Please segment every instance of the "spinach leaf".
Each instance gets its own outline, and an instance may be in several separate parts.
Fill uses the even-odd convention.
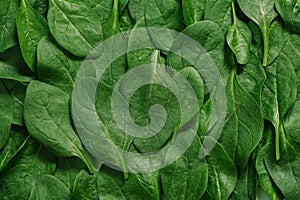
[[[0,161],[1,159],[0,167],[0,173],[17,154],[24,146],[26,143],[28,139],[28,138],[26,135],[26,133],[23,128],[15,128],[11,130],[8,140],[6,144],[0,152]]]
[[[242,21],[237,18],[235,10],[234,1],[232,4],[233,20],[233,24],[229,27],[227,35],[227,42],[229,46],[235,55],[238,63],[241,64],[245,64],[248,62],[250,55],[251,36],[252,37],[251,31],[247,25]]]
[[[0,150],[4,146],[7,141],[9,137],[11,124],[13,119],[13,103],[12,99],[7,90],[2,80],[0,80],[0,122],[1,120],[0,127]]]
[[[69,111],[69,101],[70,97],[66,93],[59,89],[44,83],[37,81],[33,81],[28,85],[25,101],[24,113],[25,123],[30,135],[35,138],[44,145],[60,156],[66,157],[77,156],[83,160],[91,172],[93,172],[91,165],[84,154],[82,145],[77,135],[72,126]]]
[[[60,47],[52,38],[48,37],[44,37],[40,42],[37,49],[38,57],[38,61],[37,72],[39,79],[45,82],[61,89],[70,95],[72,93],[75,78],[78,70],[81,64],[81,60]]]
[[[207,145],[215,145],[213,149],[209,153],[206,159],[208,166],[208,176],[207,193],[217,199],[223,200],[228,199],[230,195],[233,191],[237,182],[237,170],[232,160],[228,155],[222,146],[216,141],[212,138],[206,136]]]
[[[300,16],[299,14],[300,2],[296,0],[286,1],[288,0],[275,0],[275,5],[277,10],[284,21],[290,28],[298,33],[300,33]]]
[[[269,43],[270,25],[273,20],[277,15],[275,11],[274,5],[274,1],[272,0],[255,0],[251,1],[241,0],[237,0],[238,3],[240,7],[244,14],[248,17],[258,25],[262,33],[264,45],[263,46],[264,53],[263,54],[263,60],[262,62],[263,66],[267,66],[268,60]]]
[[[191,25],[181,32],[190,37],[200,44],[206,51],[211,57],[216,65],[219,69],[223,68],[224,58],[224,51],[225,39],[223,35],[222,30],[217,24],[211,21],[200,21],[202,22],[197,22]],[[190,66],[193,67],[189,63],[179,56],[175,54],[169,54],[167,58],[167,64],[173,68],[177,70]],[[176,48],[176,44],[173,45],[175,46],[170,49]]]
[[[264,116],[264,118],[272,122],[275,128],[275,147],[276,159],[279,160],[280,158],[280,148],[279,150],[281,134],[281,128],[283,125],[283,120],[288,110],[293,104],[296,99],[296,95],[297,89],[296,87],[297,83],[296,75],[291,61],[285,54],[281,52],[278,57],[270,67],[266,68],[266,81],[262,91],[262,109]]]
[[[18,8],[20,4],[20,0],[8,0],[10,1],[5,0],[1,0],[0,3],[0,39],[0,51],[1,53],[12,47],[17,44],[17,39],[16,20],[15,22],[16,17],[16,13]]]
[[[166,199],[177,199],[175,200],[195,199],[201,197],[204,193],[207,186],[208,176],[208,167],[205,159],[200,160],[199,156],[200,143],[200,139],[196,136],[193,142],[184,154],[177,160],[173,163],[166,167],[161,170],[161,174],[162,186]],[[187,132],[186,134],[191,134]]]
[[[90,175],[87,171],[83,170],[79,172],[75,179],[73,188],[72,199],[76,200],[76,199],[80,200],[84,199],[89,200],[98,200],[97,187],[97,183],[96,185],[97,179],[97,174]]]
[[[50,31],[53,36],[58,43],[67,50],[73,54],[80,57],[84,57],[88,56],[91,51],[102,41],[103,37],[102,25],[101,24],[99,18],[96,13],[85,1],[75,0],[62,1],[60,0],[49,0],[48,22]]]
[[[262,92],[262,88],[266,79],[266,77],[264,69],[260,66],[260,61],[257,56],[252,53],[251,52],[249,60],[246,65],[240,66],[239,66],[238,70],[240,70],[239,74],[237,74],[237,79],[242,88],[244,89],[251,94],[259,105],[261,104]]]
[[[63,182],[65,186],[71,190],[72,190],[75,179],[77,175],[85,166],[83,162],[79,159],[76,157],[72,157],[68,158],[57,158],[57,165],[56,169],[54,173],[54,176],[58,178],[59,180]]]
[[[132,17],[136,22],[140,20],[140,19],[145,16],[144,15],[145,8],[147,1],[145,0],[130,0],[128,6],[130,13]]]
[[[268,60],[267,65],[271,65],[278,56],[284,46],[286,38],[284,31],[280,22],[276,21],[275,21],[271,24],[270,28],[269,41],[269,45]],[[262,50],[258,52],[261,54]],[[261,59],[263,56],[260,55]],[[261,48],[263,48],[262,46]]]
[[[113,0],[86,0],[86,1],[88,4],[95,12],[98,16],[100,21],[102,21],[102,22],[108,19],[110,15],[113,5]]]
[[[24,106],[24,102],[26,90],[27,86],[26,86],[21,83],[15,81],[9,80],[5,80],[4,83],[7,88],[10,95],[12,99],[13,105],[13,115],[12,124],[23,126],[24,124],[23,114]]]
[[[206,2],[206,0],[184,0],[182,1],[183,15],[184,21],[186,26],[188,26],[196,22],[202,21],[204,17],[204,13]]]
[[[300,113],[300,102],[298,101],[294,104],[289,112],[285,118],[284,121],[285,128],[287,133],[291,138],[292,139],[296,142],[300,143],[300,136],[299,131],[300,127],[298,121]]]
[[[183,27],[181,15],[181,8],[179,3],[175,0],[168,0],[164,1],[156,0],[148,0],[146,4],[145,11],[145,15],[144,13],[146,25],[148,27],[164,27],[180,31]]]
[[[267,193],[272,200],[277,200],[282,199],[282,195],[280,191],[276,186],[271,177],[270,177],[266,167],[266,164],[264,158],[268,151],[268,150],[272,148],[272,147],[271,143],[267,143],[259,152],[256,159],[256,170],[259,176],[259,184],[262,189],[267,192]]]
[[[29,197],[33,188],[41,174],[45,175],[49,175],[53,173],[55,169],[55,158],[39,145],[30,138],[14,160],[12,167],[7,170],[1,177],[0,182],[0,193],[3,199],[22,199],[25,197]],[[15,189],[18,188],[18,190]]]
[[[0,61],[0,78],[3,79],[9,79],[18,81],[23,82],[30,82],[30,80],[34,79],[34,77],[28,76],[22,73],[20,69],[18,67],[11,65],[5,63]]]
[[[31,200],[41,199],[58,200],[56,199],[66,200],[70,199],[71,195],[71,193],[65,185],[58,179],[54,176],[48,174],[44,175],[43,175],[36,178],[34,183],[32,183],[32,187],[30,195],[28,199]]]
[[[263,128],[263,121],[262,114],[260,110],[260,107],[253,97],[241,87],[236,78],[235,68],[233,68],[228,83],[226,87],[227,101],[227,115],[222,133],[220,137],[220,142],[223,146],[226,151],[233,160],[237,167],[240,173],[245,169],[249,159],[250,155],[255,148],[258,144],[262,136]]]
[[[48,9],[48,0],[27,0],[28,4],[31,5],[32,9],[33,8],[39,13],[46,18],[47,13]]]
[[[267,169],[272,179],[284,195],[285,199],[298,199],[300,196],[300,182],[299,178],[300,176],[299,172],[300,160],[300,156],[299,152],[300,148],[299,144],[295,143],[289,139],[288,135],[281,134],[281,144],[280,149],[281,159],[277,161],[277,159],[273,152],[272,148],[269,148],[265,155],[264,161],[265,161]],[[285,129],[282,125],[281,129]],[[282,134],[285,130],[281,130]]]
[[[206,0],[205,8],[204,13],[204,20],[209,20],[213,21],[219,25],[222,29],[224,33],[226,33],[228,29],[228,25],[229,27],[232,23],[232,21],[231,4],[232,0]]]
[[[239,200],[246,199],[255,199],[256,197],[257,179],[256,172],[252,158],[251,157],[248,163],[248,164],[243,172],[239,174],[239,177],[235,188],[231,196],[230,195],[230,199],[234,200],[239,199]]]
[[[127,180],[124,180],[121,173],[117,171],[107,167],[103,166],[100,171],[98,175],[97,184],[99,199],[105,199],[103,200],[114,199],[126,200],[128,199],[137,200],[143,197],[143,199],[150,200],[154,200],[152,197],[153,194],[149,193],[142,187],[141,186],[139,180],[134,175],[130,174]]]
[[[48,25],[46,20],[25,1],[27,0],[22,0],[21,5],[17,13],[17,17],[16,18],[19,41],[23,57],[30,68],[33,72],[36,72],[37,47],[38,43],[42,37],[49,34]]]

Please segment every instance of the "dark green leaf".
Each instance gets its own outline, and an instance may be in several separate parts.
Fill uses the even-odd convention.
[[[232,20],[231,5],[232,0],[206,0],[206,3],[204,13],[204,20],[209,20],[213,21],[219,25],[222,29],[224,33],[226,33],[228,29],[228,27],[232,24]]]
[[[191,25],[196,22],[202,21],[204,17],[204,13],[206,2],[208,0],[182,0],[183,16],[186,27],[187,26]]]
[[[47,22],[44,17],[43,17],[28,4],[26,0],[22,0],[21,5],[17,13],[16,22],[17,22],[17,26],[19,41],[23,57],[27,64],[33,72],[36,72],[37,52],[37,47],[38,43],[42,37],[49,34]]]
[[[298,33],[300,33],[300,2],[297,0],[275,0],[275,2],[276,8],[280,15],[283,19],[284,21],[290,28]]]
[[[284,53],[280,53],[278,57],[270,67],[266,68],[266,74],[267,78],[264,86],[262,92],[262,101],[264,118],[272,122],[275,128],[275,132],[276,136],[275,140],[276,146],[276,159],[278,160],[280,157],[279,146],[280,130],[280,126],[282,126],[282,121],[288,110],[293,104],[296,99],[297,85],[297,81],[295,72],[291,61]]]
[[[43,81],[59,88],[69,94],[72,92],[75,78],[82,61],[76,57],[72,55],[63,49],[52,39],[48,37],[44,37],[40,42],[38,46],[38,63],[37,72],[39,79]]]
[[[17,129],[12,129],[8,140],[6,144],[2,150],[0,152],[0,161],[1,159],[0,166],[0,172],[6,167],[10,160],[12,160],[16,155],[23,147],[28,139],[24,130],[19,128]]]
[[[207,164],[205,160],[199,158],[200,139],[196,136],[193,142],[184,154],[177,160],[173,163],[166,167],[161,170],[162,185],[165,196],[166,199],[175,200],[196,199],[201,197],[204,193],[207,185],[208,177],[208,168]],[[189,134],[188,132],[184,134]]]
[[[224,149],[219,143],[212,138],[206,136],[207,145],[214,145],[214,148],[210,151],[208,156],[206,158],[208,166],[208,180],[207,191],[212,198],[222,200],[227,200],[234,189],[236,185],[237,181],[237,170],[233,162]]]
[[[260,107],[252,96],[242,88],[236,79],[236,75],[233,69],[226,88],[227,94],[227,115],[222,133],[220,137],[220,142],[223,146],[226,151],[233,160],[237,167],[240,173],[246,168],[246,166],[251,153],[255,148],[258,144],[262,136],[263,128],[263,120],[261,112]]]
[[[0,52],[3,52],[17,44],[17,39],[16,20],[15,22],[16,17],[16,13],[18,8],[20,4],[20,0],[1,0],[0,3]]]
[[[102,40],[103,36],[102,28],[99,17],[96,13],[85,1],[77,0],[69,0],[65,1],[59,0],[50,0],[49,3],[48,22],[50,30],[56,41],[63,47],[69,51],[73,54],[80,57],[86,57],[98,44]]]
[[[241,64],[245,64],[248,62],[250,55],[250,49],[252,33],[248,26],[242,21],[238,19],[235,12],[234,3],[232,3],[233,19],[233,24],[229,27],[227,35],[227,42],[229,46],[235,55],[238,63]]]
[[[0,149],[5,145],[9,137],[11,124],[13,119],[13,103],[12,99],[7,90],[2,80],[0,80],[0,122],[1,120],[0,127]]]
[[[74,200],[98,200],[97,185],[97,176],[98,174],[91,175],[87,172],[84,170],[83,170],[79,172],[79,173],[76,177],[75,181],[74,182],[72,198]]]
[[[49,148],[58,155],[66,157],[76,156],[82,159],[87,165],[91,171],[93,171],[88,160],[86,158],[83,152],[83,148],[79,138],[78,137],[72,126],[69,112],[69,95],[57,88],[38,81],[32,81],[29,85],[26,94],[24,112],[25,123],[30,135],[35,138],[44,145]]]
[[[268,61],[269,41],[270,25],[273,20],[277,15],[275,11],[274,2],[273,0],[254,0],[250,1],[244,0],[237,0],[238,3],[240,7],[244,14],[257,24],[259,26],[262,33],[264,44],[263,62],[263,66],[267,66]]]
[[[293,142],[288,139],[284,133],[283,127],[281,125],[281,144],[280,149],[281,159],[277,161],[273,148],[268,148],[268,151],[266,152],[264,160],[268,171],[273,180],[278,187],[284,195],[285,199],[289,200],[298,199],[300,198],[300,169],[299,171],[300,165],[300,148],[299,144]]]

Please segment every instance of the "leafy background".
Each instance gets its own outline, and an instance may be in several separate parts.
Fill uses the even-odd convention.
[[[300,100],[299,96],[300,60],[300,2],[296,0],[134,0],[0,0],[0,185],[0,199],[168,199],[275,199],[300,199]],[[173,54],[159,50],[155,46],[156,38],[150,34],[153,48],[130,52],[112,63],[97,88],[96,106],[102,125],[108,129],[112,141],[125,150],[136,152],[147,152],[156,150],[168,143],[176,136],[176,127],[180,114],[177,100],[169,90],[153,84],[140,88],[130,100],[131,114],[137,124],[146,126],[149,122],[148,109],[157,102],[165,107],[169,115],[167,124],[157,136],[143,140],[129,136],[117,128],[112,116],[110,101],[113,88],[121,76],[129,70],[142,64],[153,63],[165,63],[181,73],[192,85],[197,95],[200,112],[198,135],[184,155],[175,162],[160,170],[147,173],[134,174],[117,171],[104,165],[96,169],[91,157],[82,144],[73,126],[70,111],[70,100],[77,71],[84,59],[97,44],[115,34],[137,27],[166,27],[181,32],[191,37],[203,46],[216,64],[226,85],[227,103],[227,116],[221,136],[213,149],[206,158],[200,159],[198,155],[201,142],[206,133],[211,116],[211,98],[200,75],[188,62]],[[129,37],[128,46],[136,43],[134,32],[123,37]],[[208,137],[208,142],[215,143],[214,139]]]

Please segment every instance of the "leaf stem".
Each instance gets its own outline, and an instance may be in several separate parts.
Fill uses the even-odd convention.
[[[280,123],[277,123],[275,129],[275,150],[276,160],[278,161],[280,158]]]
[[[266,67],[267,65],[268,60],[269,46],[269,39],[268,35],[269,29],[266,24],[265,22],[263,29],[262,36],[263,34],[263,45],[264,43],[263,52],[263,66]]]
[[[79,151],[79,156],[86,165],[89,171],[89,172],[93,174],[94,172],[93,166],[91,164],[88,160],[86,156],[84,155],[82,151]]]
[[[232,1],[231,6],[232,8],[233,20],[234,25],[236,22],[236,18],[237,18],[234,4],[234,1]]]

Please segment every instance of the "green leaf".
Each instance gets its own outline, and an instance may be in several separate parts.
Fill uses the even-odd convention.
[[[93,49],[102,41],[103,37],[103,33],[101,24],[99,18],[95,12],[85,1],[77,0],[69,0],[65,1],[59,0],[49,0],[48,22],[50,31],[53,36],[58,43],[64,48],[73,54],[80,57],[84,57],[88,56]]]
[[[1,159],[0,166],[0,173],[8,164],[17,154],[23,147],[26,143],[28,139],[26,136],[24,129],[18,128],[14,129],[12,129],[8,140],[6,144],[0,152],[0,161]]]
[[[229,46],[235,55],[238,63],[241,64],[245,64],[248,62],[250,55],[250,49],[252,33],[248,26],[242,21],[238,19],[235,12],[234,3],[232,3],[233,20],[233,24],[228,28],[227,38],[227,42]]]
[[[12,99],[7,90],[2,80],[0,80],[0,122],[1,120],[0,127],[0,149],[4,146],[7,141],[9,137],[11,124],[13,119],[13,103]]]
[[[182,30],[183,26],[182,22],[181,9],[180,4],[175,0],[167,0],[163,1],[159,0],[147,0],[147,1],[145,9],[145,18],[146,26],[149,27],[163,27],[176,30],[178,31]]]
[[[202,22],[197,22],[189,26],[181,32],[193,39],[197,42],[203,47],[213,60],[215,64],[220,70],[223,66],[224,60],[224,50],[225,40],[224,35],[221,28],[215,23],[211,21],[200,21]],[[169,53],[167,59],[168,65],[177,70],[184,68],[189,66],[194,67],[186,61],[179,56],[175,54]],[[173,45],[175,46],[170,49],[176,48],[176,44]]]
[[[23,85],[22,83],[11,80],[5,80],[4,83],[7,88],[10,95],[12,99],[13,105],[13,115],[12,124],[23,126],[24,124],[23,114],[24,106],[25,93],[26,93],[27,86]]]
[[[77,176],[74,182],[72,197],[73,200],[98,200],[97,185],[97,174],[90,175],[87,171],[83,170],[81,170]]]
[[[37,47],[38,43],[42,37],[49,34],[48,25],[46,20],[25,1],[27,0],[22,0],[21,5],[17,13],[16,22],[17,22],[17,26],[19,41],[23,57],[27,64],[33,72],[36,72],[37,54]]]
[[[98,16],[100,21],[104,21],[108,19],[110,15],[113,5],[113,0],[86,0],[87,3],[93,10]]]
[[[17,44],[17,39],[16,18],[16,13],[18,8],[20,4],[20,0],[0,0],[0,52],[3,52]]]
[[[271,24],[270,28],[269,43],[268,61],[267,64],[268,65],[272,64],[282,50],[284,46],[285,42],[287,38],[285,34],[281,24],[277,21],[275,21]]]
[[[0,78],[5,79],[9,79],[18,81],[23,82],[30,82],[35,77],[26,76],[28,75],[23,75],[23,74],[20,68],[15,66],[10,65],[0,61]]]
[[[300,32],[300,17],[299,13],[300,3],[298,0],[275,0],[275,3],[276,9],[284,21],[291,29],[299,34]]]
[[[26,0],[31,7],[33,8],[43,16],[46,18],[47,13],[48,9],[48,0]]]
[[[33,81],[28,85],[25,101],[24,113],[25,123],[30,135],[37,139],[41,143],[60,156],[67,157],[76,156],[82,159],[86,164],[90,171],[94,171],[83,152],[83,148],[79,138],[73,128],[71,123],[69,107],[69,102],[70,98],[68,94],[57,88],[38,81]]]
[[[300,130],[300,126],[298,122],[300,115],[300,101],[296,101],[296,102],[290,110],[286,117],[285,116],[284,122],[285,128],[287,133],[291,138],[292,139],[296,142],[300,143],[300,136],[299,132]]]
[[[144,188],[139,181],[135,175],[129,174],[128,180],[123,181],[122,175],[120,172],[107,167],[103,166],[98,174],[97,185],[99,199],[108,200],[114,199],[123,200],[131,199],[132,200],[138,200],[142,197],[146,200],[154,200],[152,197],[153,194],[149,194]]]
[[[40,200],[44,199],[51,200],[55,200],[59,199],[63,200],[67,200],[71,198],[71,193],[65,185],[58,179],[54,176],[48,174],[46,175],[38,176],[34,182],[31,184],[33,185],[31,191],[30,195],[28,199],[29,200]]]
[[[136,29],[145,27],[145,21],[143,17],[142,18],[138,20],[130,33],[128,40],[128,46],[127,59],[128,69],[133,69],[131,68],[137,67],[143,64],[147,64],[151,63],[151,59],[156,50],[154,46],[152,44],[150,36],[148,34],[147,30],[143,30],[144,32],[142,40],[140,34],[138,36],[135,30]],[[141,42],[144,44],[148,44],[146,45],[150,48],[146,49],[131,50],[137,48],[140,43]],[[159,61],[159,63],[164,63],[160,61]],[[140,39],[136,39],[139,38],[140,38]]]
[[[208,166],[208,177],[207,192],[213,199],[226,200],[228,199],[230,195],[233,191],[236,185],[237,181],[237,170],[232,160],[228,155],[222,146],[216,141],[212,138],[206,136],[207,145],[214,145],[214,147],[209,153],[206,159]]]
[[[281,134],[281,144],[280,149],[281,159],[277,161],[276,157],[275,157],[273,148],[269,148],[265,155],[264,160],[268,171],[272,179],[284,195],[285,199],[289,200],[298,199],[300,198],[300,156],[300,148],[299,144],[292,142],[285,134],[283,125],[280,127],[283,134]]]
[[[30,196],[32,189],[36,183],[37,179],[42,175],[49,175],[53,173],[55,169],[55,158],[39,145],[31,139],[25,145],[14,160],[11,168],[6,171],[1,177],[0,182],[0,194],[2,195],[2,199],[6,200],[15,199],[22,199]]]
[[[235,188],[231,196],[230,195],[230,199],[235,200],[254,199],[256,198],[256,194],[257,182],[256,172],[252,158],[250,158],[250,160],[244,171],[240,174]]]
[[[139,21],[140,19],[144,17],[145,5],[146,7],[147,0],[130,0],[128,6],[130,13],[132,17],[135,21]]]
[[[207,164],[205,160],[199,158],[200,139],[196,136],[192,144],[182,156],[173,163],[167,166],[161,170],[161,174],[162,186],[164,192],[165,198],[170,200],[177,199],[175,200],[195,199],[200,198],[204,193],[207,185],[208,177],[208,168]],[[187,132],[186,134],[191,134]]]
[[[274,200],[278,200],[282,199],[282,195],[270,176],[267,170],[264,158],[267,153],[272,146],[271,143],[267,143],[259,152],[256,159],[256,170],[258,174],[259,178],[259,184],[262,189],[269,195],[270,199]]]
[[[77,72],[82,62],[83,61],[74,56],[60,47],[52,38],[48,37],[44,37],[40,42],[38,46],[38,62],[37,73],[40,80],[59,88],[66,92],[71,95]]]
[[[262,136],[263,128],[263,120],[259,105],[253,97],[241,87],[236,78],[235,70],[232,70],[228,83],[226,87],[227,101],[227,114],[224,126],[220,138],[220,143],[224,148],[231,158],[232,158],[238,169],[240,173],[245,169],[249,159],[250,155],[255,148],[258,144]]]
[[[252,53],[251,52],[249,60],[246,65],[240,66],[239,68],[240,72],[237,76],[237,79],[242,88],[244,89],[251,94],[259,105],[261,104],[262,92],[262,88],[266,79],[266,77],[264,69],[260,66],[260,61],[257,56]]]
[[[83,162],[79,159],[76,157],[71,157],[69,158],[58,158],[57,161],[57,167],[55,171],[54,176],[58,178],[59,180],[63,182],[65,186],[71,190],[72,190],[74,183],[76,177],[81,170],[85,167]]]
[[[237,0],[238,3],[240,7],[244,14],[257,24],[262,32],[264,44],[263,62],[263,66],[267,66],[268,60],[269,43],[270,25],[273,20],[277,15],[275,11],[274,5],[274,1],[272,0],[255,0],[251,1],[243,0]]]
[[[228,29],[228,27],[232,24],[232,20],[231,5],[232,0],[206,0],[206,3],[204,13],[204,20],[209,20],[213,21],[221,27],[224,33],[226,33]]]
[[[182,0],[183,16],[186,27],[187,26],[191,25],[196,22],[202,21],[204,17],[204,13],[206,2],[208,0]]]
[[[274,125],[275,129],[276,159],[279,160],[280,158],[280,152],[279,148],[280,142],[280,126],[282,126],[284,116],[285,116],[289,109],[293,104],[296,99],[297,87],[297,81],[295,72],[291,61],[284,53],[280,53],[278,57],[271,66],[266,68],[266,74],[267,78],[264,86],[262,92],[262,109],[265,119],[269,120]]]

